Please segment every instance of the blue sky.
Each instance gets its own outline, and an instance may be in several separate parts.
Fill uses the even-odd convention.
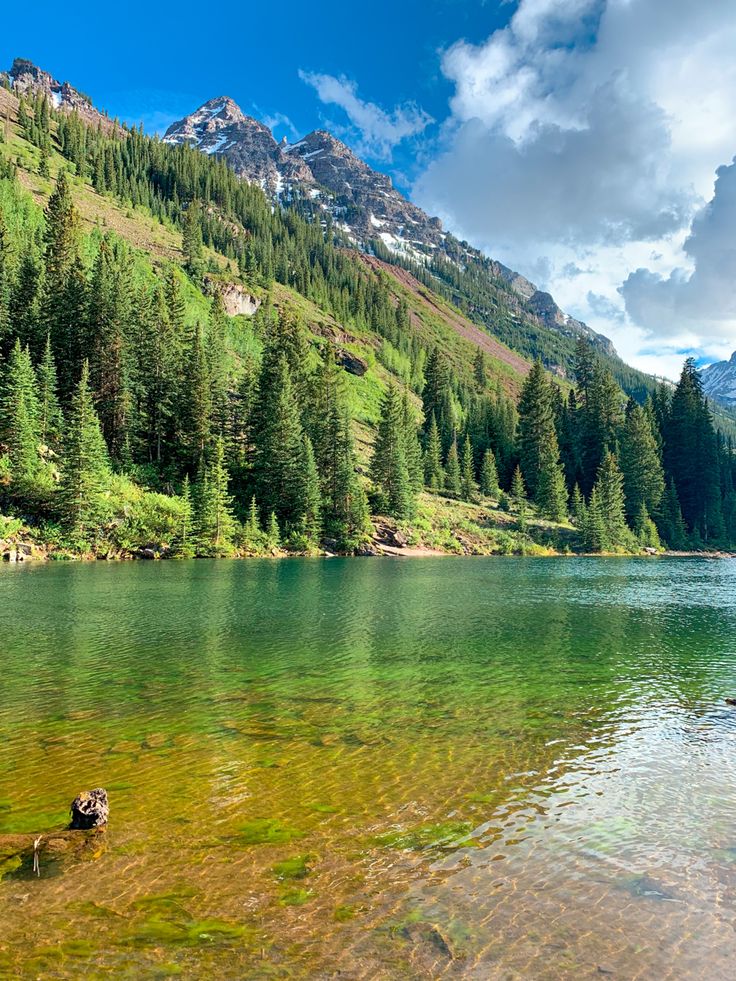
[[[684,351],[709,360],[727,356],[736,346],[736,59],[736,4],[729,0],[516,0],[375,0],[371,4],[321,3],[199,3],[51,4],[39,0],[31,9],[7,3],[0,38],[0,68],[24,56],[81,89],[112,114],[158,132],[214,95],[228,95],[290,140],[320,126],[332,130],[451,230],[551,291],[563,309],[611,337],[626,360],[654,373],[676,375]]]
[[[282,0],[277,3],[225,2],[209,5],[201,3],[35,4],[32,23],[23,5],[7,5],[0,37],[0,66],[7,67],[15,56],[26,57],[89,94],[97,104],[131,122],[142,120],[148,129],[160,129],[216,95],[230,95],[248,113],[273,120],[285,114],[301,135],[326,123],[344,124],[339,113],[321,104],[313,89],[300,78],[300,72],[326,74],[358,81],[360,98],[379,105],[418,104],[437,121],[447,116],[452,87],[441,73],[439,52],[462,37],[480,42],[510,17],[514,7],[501,2],[469,3],[459,0],[378,0],[362,5],[326,0],[318,5]],[[275,132],[292,140],[295,132],[286,123],[277,123]]]

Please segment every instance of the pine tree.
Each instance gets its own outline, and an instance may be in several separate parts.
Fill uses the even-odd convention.
[[[466,435],[463,445],[460,464],[461,474],[461,495],[464,500],[472,502],[475,498],[478,489],[475,479],[473,453],[472,445],[469,436]]]
[[[18,498],[27,499],[32,496],[34,482],[41,464],[39,453],[40,433],[40,413],[36,380],[28,350],[21,348],[20,342],[16,341],[5,371],[5,393],[0,409],[0,436],[7,443],[11,477],[11,487],[13,495]]]
[[[570,509],[574,524],[579,528],[583,526],[586,515],[586,505],[578,484],[575,483],[571,497],[571,505]]]
[[[458,451],[457,440],[455,437],[450,446],[445,464],[445,487],[446,491],[450,496],[459,497],[462,489],[462,474]]]
[[[12,288],[14,280],[13,261],[13,250],[9,231],[6,225],[3,213],[0,210],[0,357],[6,352],[10,345],[11,329],[10,308]]]
[[[83,312],[85,305],[86,281],[79,255],[79,218],[73,203],[66,171],[61,170],[46,210],[45,241],[45,270],[40,317],[44,336],[49,333],[57,360],[60,388],[65,397],[74,387],[74,380],[81,359],[82,345]]]
[[[442,446],[439,431],[436,420],[433,413],[428,432],[424,457],[424,466],[425,482],[428,489],[436,494],[443,488],[445,476],[442,464]]]
[[[266,535],[267,541],[271,549],[278,549],[281,544],[281,538],[278,520],[275,512],[271,510]]]
[[[438,348],[434,348],[429,357],[425,369],[425,382],[422,393],[423,410],[425,420],[435,419],[444,448],[450,446],[457,423],[453,399],[451,371],[445,357]]]
[[[207,453],[211,443],[212,427],[212,404],[209,366],[206,353],[202,325],[198,322],[190,333],[186,349],[186,358],[182,378],[179,415],[182,430],[180,441],[189,467],[195,466],[200,458]]]
[[[89,366],[86,360],[82,368],[82,374],[71,401],[63,442],[62,469],[59,490],[59,512],[64,525],[76,535],[89,538],[96,534],[103,511],[102,497],[108,481],[110,471],[107,451],[93,404],[89,384]]]
[[[198,201],[192,200],[189,205],[184,215],[183,224],[182,248],[186,270],[193,279],[200,280],[204,270],[202,234],[200,220],[200,206]]]
[[[303,513],[303,482],[301,472],[303,432],[297,403],[286,356],[278,346],[270,345],[264,353],[259,383],[259,400],[254,426],[254,466],[257,495],[265,514],[274,511],[282,529],[299,521]]]
[[[21,255],[17,271],[13,281],[9,299],[9,316],[13,334],[18,337],[23,345],[29,345],[33,356],[38,356],[42,348],[39,327],[39,306],[41,286],[40,270],[34,252],[29,249]]]
[[[521,469],[518,464],[514,471],[511,484],[510,493],[512,498],[517,505],[524,505],[527,501],[527,493]]]
[[[589,502],[585,510],[584,519],[580,528],[583,548],[587,551],[598,553],[608,550],[611,546],[607,533],[604,509],[597,486],[592,490]]]
[[[525,380],[519,402],[519,426],[518,435],[520,464],[526,486],[531,497],[536,500],[538,483],[545,461],[543,456],[552,452],[552,442],[554,438],[554,453],[558,456],[553,408],[552,391],[541,362],[536,360]]]
[[[624,477],[624,484],[626,496],[626,512],[630,522],[635,522],[644,508],[648,515],[656,511],[664,493],[664,476],[658,448],[647,413],[641,406],[635,404],[630,406],[621,436],[621,467]],[[635,531],[640,529],[634,523]]]
[[[261,530],[257,503],[255,495],[253,495],[250,502],[246,520],[244,526],[244,535],[250,544],[257,542],[261,534]]]
[[[680,506],[674,479],[671,477],[661,504],[658,519],[658,525],[661,536],[671,549],[680,549],[688,547],[688,537]]]
[[[499,495],[499,483],[498,474],[495,456],[492,449],[488,448],[484,453],[481,471],[481,491],[485,496],[497,499]]]
[[[667,471],[674,479],[684,521],[687,529],[705,541],[718,541],[724,535],[721,495],[721,480],[717,441],[710,413],[702,389],[702,383],[693,359],[689,358],[686,362],[671,401],[669,413],[665,428],[665,459]]]
[[[371,465],[371,477],[379,495],[381,510],[391,516],[401,519],[409,519],[415,511],[415,500],[406,455],[405,423],[401,399],[394,385],[390,384],[385,394],[381,409],[381,416],[377,429]]]
[[[553,431],[547,435],[545,442],[540,448],[539,456],[540,464],[535,501],[539,507],[540,513],[551,521],[560,522],[564,521],[567,515],[567,490],[563,470],[560,462],[556,436]]]
[[[480,348],[478,348],[474,360],[473,372],[476,385],[481,392],[487,387],[488,382],[485,352]]]
[[[412,492],[416,495],[422,491],[424,486],[424,471],[421,445],[419,439],[415,415],[409,401],[408,391],[404,390],[402,397],[402,420],[404,451]]]
[[[298,520],[298,527],[312,543],[319,538],[321,527],[321,502],[320,483],[312,443],[305,433],[302,438],[300,465],[301,488],[300,493],[300,512]]]
[[[232,550],[232,540],[236,525],[233,515],[231,498],[228,491],[229,477],[224,461],[224,446],[222,438],[218,437],[215,441],[212,462],[206,469],[204,479],[200,476],[198,490],[196,496],[196,520],[198,536],[198,547],[201,553],[207,555],[226,554]]]
[[[62,433],[62,416],[57,395],[57,375],[49,335],[47,336],[43,357],[37,369],[39,409],[39,436],[43,445],[56,444]]]
[[[181,505],[181,514],[172,546],[172,554],[177,557],[186,558],[191,557],[195,554],[194,525],[194,513],[192,492],[188,475],[185,475],[182,485],[182,489],[180,497]]]
[[[597,494],[604,523],[607,543],[612,546],[628,544],[631,537],[626,523],[625,509],[624,479],[620,470],[615,456],[609,451],[605,455],[598,472],[595,488]]]

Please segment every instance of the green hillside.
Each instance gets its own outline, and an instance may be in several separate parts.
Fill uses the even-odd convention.
[[[273,207],[260,190],[237,179],[225,164],[184,146],[171,147],[131,129],[87,127],[76,115],[56,114],[41,96],[26,102],[0,88],[3,137],[0,150],[0,492],[6,539],[27,525],[36,541],[70,553],[201,555],[361,550],[416,545],[460,552],[633,549],[657,539],[653,524],[663,492],[634,501],[606,460],[626,434],[622,395],[605,366],[578,349],[576,367],[589,371],[604,405],[550,377],[465,316],[461,310],[406,270],[345,249],[306,202],[285,212]],[[726,525],[703,524],[694,509],[686,530],[699,541],[727,541]],[[595,517],[597,491],[620,496],[621,526]],[[586,499],[570,498],[579,533],[570,524],[568,494],[581,485]],[[672,501],[659,530],[673,526],[676,501]],[[516,401],[521,397],[521,428],[517,434]],[[724,480],[721,496],[726,503],[731,486]]]

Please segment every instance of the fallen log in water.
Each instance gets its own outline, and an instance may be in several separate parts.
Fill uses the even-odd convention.
[[[14,859],[33,858],[33,870],[40,874],[39,860],[43,856],[55,859],[67,856],[78,858],[96,858],[104,849],[109,808],[106,790],[98,789],[83,792],[75,798],[70,807],[71,822],[68,828],[54,831],[33,833],[0,834],[0,865]]]

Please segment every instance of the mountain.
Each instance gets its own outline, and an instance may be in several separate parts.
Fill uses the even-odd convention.
[[[184,143],[194,146],[207,154],[223,157],[238,175],[261,186],[269,194],[277,196],[296,187],[303,192],[311,188],[314,182],[310,169],[300,158],[286,155],[267,127],[253,118],[246,116],[232,99],[223,96],[208,101],[195,112],[170,126],[164,137],[164,142],[175,145]]]
[[[312,200],[328,213],[337,229],[351,243],[365,251],[380,251],[383,258],[404,266],[432,268],[448,261],[468,279],[483,277],[505,290],[504,306],[516,317],[529,319],[531,323],[573,341],[584,336],[602,353],[615,358],[615,350],[610,340],[562,311],[549,293],[539,290],[529,280],[444,231],[439,219],[428,215],[395,189],[389,176],[371,168],[338,139],[324,130],[313,131],[295,144],[278,143],[265,125],[244,114],[234,101],[223,96],[206,103],[195,112],[169,126],[163,141],[173,144],[186,143],[226,160],[238,175],[257,184],[285,204],[302,199]],[[466,299],[472,308],[472,297],[456,290],[453,300]],[[485,319],[479,304],[476,319]],[[547,357],[550,367],[562,367]]]
[[[713,400],[736,410],[736,351],[729,360],[712,364],[701,371],[701,377],[705,394]]]
[[[47,97],[51,106],[58,111],[75,112],[87,123],[99,126],[106,132],[111,131],[116,127],[123,132],[118,123],[94,107],[89,97],[74,88],[67,82],[60,83],[49,74],[26,59],[16,58],[6,76],[14,92],[19,95],[43,94]]]

